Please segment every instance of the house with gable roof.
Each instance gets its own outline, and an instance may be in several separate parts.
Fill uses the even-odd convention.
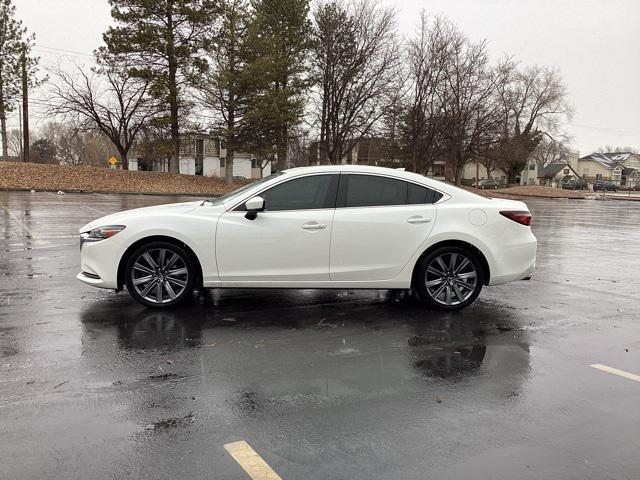
[[[611,181],[619,185],[633,186],[640,183],[640,154],[629,152],[608,152],[606,153],[594,153],[578,159],[578,172],[580,176],[591,183],[597,180]]]

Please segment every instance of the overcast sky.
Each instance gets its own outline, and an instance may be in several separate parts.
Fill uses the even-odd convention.
[[[536,63],[559,68],[568,86],[575,115],[567,129],[574,139],[573,143],[583,156],[603,145],[633,146],[640,147],[640,0],[410,0],[394,2],[388,0],[384,2],[398,7],[400,33],[406,36],[414,31],[420,8],[432,13],[444,13],[473,39],[487,39],[494,60],[504,53],[515,56],[526,64]],[[37,34],[36,51],[41,57],[43,66],[54,63],[61,57],[71,57],[78,62],[90,62],[90,54],[101,42],[101,35],[110,22],[108,0],[14,0],[18,15],[30,31]],[[36,127],[44,121],[41,115],[37,115]],[[45,97],[43,92],[35,92],[36,99]]]

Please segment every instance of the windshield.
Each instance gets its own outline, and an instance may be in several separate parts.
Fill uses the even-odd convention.
[[[279,176],[283,174],[283,172],[278,172],[243,186],[226,194],[212,199],[206,200],[213,205],[219,205],[224,203],[234,198],[243,194],[247,191],[255,187],[260,184]]]

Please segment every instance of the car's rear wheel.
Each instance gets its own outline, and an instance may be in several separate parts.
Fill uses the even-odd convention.
[[[125,272],[127,289],[134,299],[144,305],[152,307],[168,307],[178,304],[190,296],[194,289],[195,283],[196,271],[193,260],[189,254],[179,246],[166,242],[153,242],[140,246],[128,259]]]
[[[423,259],[419,267],[416,278],[416,288],[425,302],[431,307],[444,310],[456,310],[466,307],[476,299],[482,289],[483,269],[481,262],[473,252],[461,247],[451,246],[440,248],[432,252]]]

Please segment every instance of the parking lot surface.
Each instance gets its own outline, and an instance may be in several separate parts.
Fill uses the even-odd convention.
[[[158,196],[0,192],[0,478],[145,478],[250,479],[232,452],[246,443],[281,479],[620,479],[640,477],[640,383],[633,375],[640,375],[640,205],[633,202],[574,200],[528,200],[540,246],[534,279],[485,289],[476,303],[460,313],[429,312],[408,294],[382,291],[266,291],[228,290],[203,292],[186,305],[167,311],[146,310],[126,294],[94,289],[75,280],[79,267],[77,228],[97,217],[128,208],[185,200]]]

